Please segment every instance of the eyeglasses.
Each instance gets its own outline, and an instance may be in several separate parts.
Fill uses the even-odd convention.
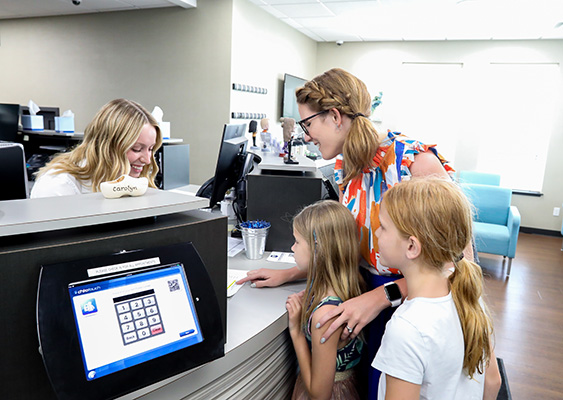
[[[320,115],[328,112],[330,110],[324,110],[319,112],[318,112],[308,117],[297,122],[304,132],[305,134],[309,136],[309,133],[305,123],[316,117]]]

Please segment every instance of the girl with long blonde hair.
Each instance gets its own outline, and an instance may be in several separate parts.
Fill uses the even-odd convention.
[[[381,264],[398,267],[406,279],[408,296],[389,321],[379,349],[371,366],[382,372],[379,384],[378,399],[483,399],[485,380],[484,373],[494,353],[491,342],[493,324],[483,300],[483,279],[481,267],[464,257],[463,252],[472,238],[472,214],[470,202],[456,184],[447,180],[426,178],[400,182],[384,194],[380,215],[380,227],[376,230]]]
[[[124,99],[117,99],[111,101],[102,107],[85,129],[83,142],[70,152],[59,154],[38,172],[31,194],[31,198],[65,195],[70,195],[100,191],[100,183],[113,180],[125,174],[135,177],[148,177],[150,187],[156,187],[154,181],[158,168],[154,155],[163,142],[158,124],[152,115],[141,105],[133,101]]]
[[[286,305],[289,317],[289,329],[299,363],[300,371],[293,394],[293,399],[359,399],[354,368],[359,362],[363,343],[359,337],[342,341],[337,334],[321,345],[320,340],[323,330],[311,329],[326,312],[336,307],[341,303],[361,293],[361,278],[357,266],[359,254],[356,224],[352,216],[346,208],[337,202],[329,200],[325,200],[306,207],[294,218],[293,225],[295,242],[292,248],[298,268],[307,273],[307,285],[304,292],[289,296]]]

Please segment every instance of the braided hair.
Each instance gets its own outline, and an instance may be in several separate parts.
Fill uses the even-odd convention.
[[[378,136],[374,126],[368,118],[371,113],[371,98],[366,86],[361,80],[343,69],[334,68],[314,78],[296,91],[297,103],[309,106],[313,111],[318,112],[335,108],[343,115],[348,116],[352,121],[350,130],[344,142],[343,150],[345,174],[344,179],[344,185],[360,174],[362,170],[373,165],[373,159],[379,146]]]

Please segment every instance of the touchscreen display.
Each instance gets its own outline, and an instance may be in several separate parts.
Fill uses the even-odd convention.
[[[176,263],[160,267],[136,272],[69,284],[69,291],[75,318],[85,371],[87,380],[92,380],[201,342],[203,339],[193,301],[182,263]]]

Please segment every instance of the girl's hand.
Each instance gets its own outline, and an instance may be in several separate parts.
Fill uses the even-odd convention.
[[[302,308],[303,299],[304,291],[294,294],[290,295],[287,299],[286,304],[286,308],[288,312],[289,321],[288,325],[289,331],[292,336],[301,333],[301,328],[300,324]]]
[[[250,281],[252,287],[258,288],[267,287],[276,287],[288,282],[300,279],[306,278],[306,272],[301,271],[296,267],[278,270],[274,269],[260,268],[260,269],[248,271],[247,277],[243,278],[236,282],[236,283],[240,285]]]

